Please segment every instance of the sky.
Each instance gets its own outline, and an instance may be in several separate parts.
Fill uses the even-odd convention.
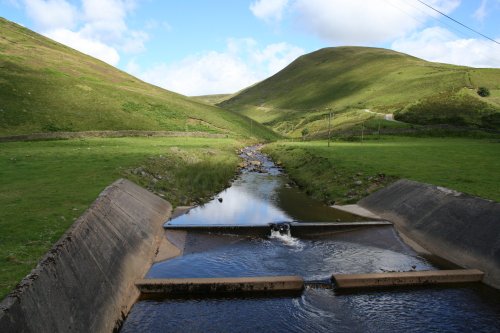
[[[477,34],[437,13],[417,0],[0,0],[0,16],[22,25],[43,35],[104,61],[149,83],[189,96],[236,92],[276,73],[298,57],[321,48],[344,45],[382,47],[413,55],[425,60],[477,67],[500,67],[500,45]],[[500,0],[421,0],[480,33],[500,42]]]

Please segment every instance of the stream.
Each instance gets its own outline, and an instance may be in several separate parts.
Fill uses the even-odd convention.
[[[298,238],[277,232],[266,238],[246,236],[209,234],[188,232],[183,255],[153,265],[145,278],[231,277],[283,275],[301,275],[306,281],[318,283],[308,285],[301,295],[238,296],[149,299],[139,300],[133,307],[122,327],[120,332],[402,332],[500,332],[500,292],[481,284],[462,284],[455,286],[432,286],[390,289],[372,289],[344,292],[325,287],[332,273],[361,273],[440,269],[440,265],[420,256],[402,241],[392,226],[386,226],[318,236]],[[336,210],[310,198],[293,185],[287,176],[255,146],[243,149],[240,153],[246,164],[232,186],[220,193],[213,200],[165,223],[194,225],[217,224],[264,224],[295,221],[308,222],[343,222],[364,221],[360,217]]]

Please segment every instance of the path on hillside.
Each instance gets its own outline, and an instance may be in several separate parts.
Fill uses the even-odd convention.
[[[388,121],[392,121],[397,122],[394,118],[394,115],[392,113],[388,114],[381,113],[372,111],[369,109],[364,109],[365,112],[384,116],[384,119]]]

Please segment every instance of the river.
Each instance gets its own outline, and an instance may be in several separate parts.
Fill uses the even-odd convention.
[[[387,226],[319,236],[297,238],[292,235],[276,233],[266,238],[246,236],[188,233],[182,256],[154,264],[147,274],[147,278],[224,277],[283,275],[301,275],[309,284],[301,295],[201,297],[192,298],[144,299],[135,304],[122,327],[121,332],[402,332],[500,332],[500,292],[481,284],[464,284],[456,286],[435,286],[389,289],[374,289],[340,292],[330,288],[329,279],[332,273],[360,273],[439,269],[441,265],[420,256],[402,241],[392,226]],[[246,163],[241,173],[229,188],[219,194],[211,201],[167,223],[172,224],[267,224],[271,222],[302,221],[306,222],[361,221],[359,217],[338,211],[310,198],[300,191],[276,165],[255,147],[249,147],[240,152]]]

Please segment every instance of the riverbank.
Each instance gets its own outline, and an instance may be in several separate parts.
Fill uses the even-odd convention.
[[[185,138],[92,138],[68,140],[0,143],[0,166],[2,180],[0,186],[0,253],[0,300],[36,265],[39,260],[95,199],[104,188],[118,178],[127,178],[162,196],[175,206],[201,202],[223,189],[234,176],[239,162],[235,152],[244,143],[231,139]]]
[[[445,187],[491,200],[500,201],[498,186],[500,182],[500,141],[492,139],[445,138],[422,138],[383,136],[379,138],[370,138],[362,142],[333,142],[329,148],[326,141],[302,142],[278,142],[267,145],[263,150],[284,167],[291,178],[310,195],[330,204],[344,204],[353,203],[400,178],[404,178]]]

